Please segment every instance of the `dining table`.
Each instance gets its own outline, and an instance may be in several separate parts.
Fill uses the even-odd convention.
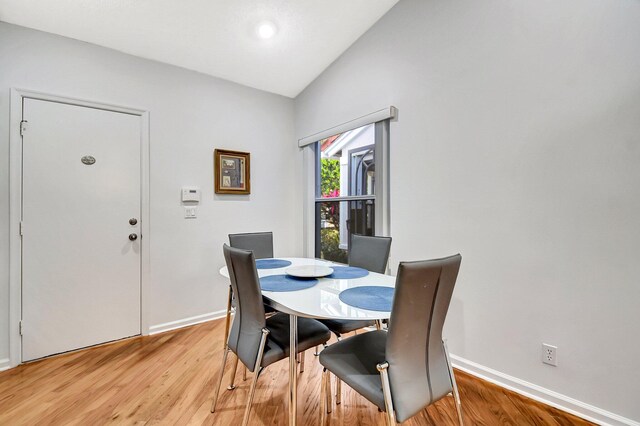
[[[390,317],[390,304],[385,308],[376,307],[376,310],[363,309],[346,303],[341,300],[340,294],[346,290],[366,286],[395,288],[395,277],[369,271],[365,274],[355,274],[356,277],[340,277],[336,278],[331,275],[317,278],[317,284],[306,288],[289,291],[269,291],[262,289],[264,303],[277,310],[290,316],[289,396],[289,425],[293,426],[297,425],[297,358],[297,317],[303,317],[321,319],[362,320],[384,320]],[[269,266],[264,268],[258,267],[258,277],[262,278],[273,275],[287,275],[287,269],[302,266],[309,266],[328,267],[337,270],[347,265],[320,259],[308,258],[276,258],[269,263],[269,259],[261,259],[257,261]],[[219,270],[222,276],[230,278],[226,265]]]

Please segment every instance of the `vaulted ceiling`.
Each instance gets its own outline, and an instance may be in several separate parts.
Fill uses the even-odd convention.
[[[96,44],[141,57],[175,65],[289,97],[296,96],[399,0],[54,0],[0,0],[0,20]],[[276,32],[270,39],[261,38],[258,29],[266,21]]]

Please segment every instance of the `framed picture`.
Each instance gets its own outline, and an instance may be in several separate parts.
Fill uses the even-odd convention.
[[[215,193],[220,194],[250,194],[250,154],[246,152],[230,151],[228,150],[214,149],[214,185]]]

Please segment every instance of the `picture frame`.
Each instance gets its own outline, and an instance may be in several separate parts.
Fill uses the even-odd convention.
[[[220,149],[214,149],[214,190],[216,194],[237,194],[239,195],[250,194],[250,153]]]

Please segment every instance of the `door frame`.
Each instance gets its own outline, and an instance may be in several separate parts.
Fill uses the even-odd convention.
[[[24,89],[12,88],[10,99],[9,171],[9,355],[10,367],[14,367],[22,363],[22,338],[20,332],[20,322],[22,318],[22,239],[20,233],[20,223],[22,214],[22,138],[20,130],[23,113],[23,98],[35,99],[135,115],[141,117],[141,221],[140,225],[141,249],[141,270],[140,283],[141,287],[140,326],[142,335],[149,335],[150,267],[150,169],[149,110],[129,107]]]

